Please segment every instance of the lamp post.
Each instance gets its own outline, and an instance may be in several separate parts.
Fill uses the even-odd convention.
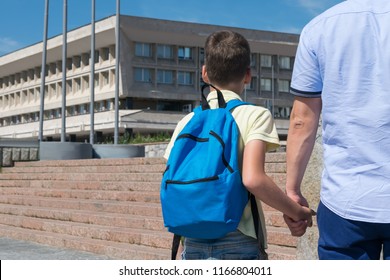
[[[91,15],[91,48],[90,69],[90,144],[94,144],[94,103],[95,97],[94,99],[95,83],[94,79],[95,73],[95,0],[92,0]]]
[[[46,65],[47,48],[48,26],[48,21],[49,13],[48,9],[49,5],[49,0],[45,0],[44,22],[43,43],[42,61],[41,72],[41,77],[40,98],[40,105],[39,126],[39,134],[38,139],[39,141],[43,141],[43,129],[44,113],[44,109],[45,87]]]
[[[114,144],[118,144],[119,132],[119,72],[120,50],[120,0],[116,0],[116,42],[115,55],[116,59],[115,70],[115,120],[114,139]]]
[[[63,36],[62,57],[62,110],[61,115],[62,121],[61,138],[61,142],[65,142],[66,140],[66,77],[67,51],[67,0],[63,0]]]

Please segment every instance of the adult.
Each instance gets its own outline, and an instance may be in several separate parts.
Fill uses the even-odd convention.
[[[318,252],[320,259],[379,259],[383,248],[383,259],[390,259],[390,23],[390,0],[349,0],[336,5],[312,20],[302,31],[296,56],[291,85],[291,92],[295,95],[287,143],[287,174],[286,191],[289,197],[303,205],[308,206],[306,201],[299,188],[312,151],[321,111],[324,158],[324,167],[321,184],[320,201],[317,218],[319,231]],[[301,236],[305,231],[305,223],[295,223],[285,217],[293,235]]]

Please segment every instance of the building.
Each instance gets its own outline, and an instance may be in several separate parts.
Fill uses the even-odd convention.
[[[180,118],[200,103],[201,69],[204,58],[203,47],[205,39],[212,32],[227,28],[243,34],[250,42],[252,53],[252,83],[245,89],[244,100],[267,107],[273,112],[281,138],[286,137],[289,117],[293,98],[288,94],[293,64],[299,36],[291,34],[163,20],[121,15],[120,24],[119,126],[119,132],[145,132],[172,131]],[[47,61],[45,83],[45,94],[43,136],[47,140],[60,140],[61,127],[62,88],[66,86],[66,136],[71,141],[87,141],[90,133],[90,85],[94,82],[94,117],[96,137],[99,142],[106,135],[112,135],[114,130],[115,71],[116,56],[115,51],[115,30],[116,16],[112,16],[96,22],[95,30],[96,38],[95,67],[94,81],[90,81],[90,54],[91,26],[87,25],[68,32],[67,37],[67,62],[62,61],[62,35],[50,38],[47,43]],[[40,102],[41,70],[43,43],[41,42],[0,57],[0,138],[34,138],[38,137]],[[67,73],[66,84],[62,84],[62,63],[66,65]]]

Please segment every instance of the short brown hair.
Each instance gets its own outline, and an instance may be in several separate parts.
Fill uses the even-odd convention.
[[[227,30],[224,30],[215,32],[207,37],[205,45],[205,63],[208,77],[211,83],[215,83],[221,85],[226,85],[231,82],[236,82],[241,80],[245,75],[247,70],[250,66],[250,47],[248,41],[239,33]]]

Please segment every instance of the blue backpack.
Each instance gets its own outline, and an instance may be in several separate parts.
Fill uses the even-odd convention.
[[[231,113],[233,109],[240,105],[247,104],[239,100],[232,100],[226,103],[221,92],[217,89],[219,108],[211,110],[202,92],[202,106],[197,107],[194,111],[194,115],[178,136],[171,151],[162,180],[160,193],[164,223],[169,232],[185,237],[207,239],[214,239],[223,237],[228,233],[236,230],[249,199],[249,193],[243,185],[238,163],[239,138],[240,134],[236,123]]]

